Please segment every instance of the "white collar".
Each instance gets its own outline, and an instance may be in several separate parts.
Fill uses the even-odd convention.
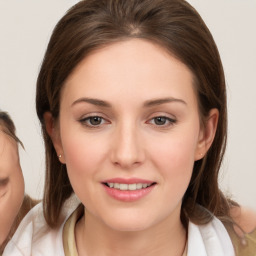
[[[62,210],[63,216],[63,225],[57,230],[48,230],[48,229],[43,216],[42,205],[41,203],[34,207],[23,220],[20,225],[14,236],[7,246],[3,256],[8,255],[8,256],[27,255],[64,255],[64,252],[62,242],[62,231],[64,223],[68,217],[77,207],[79,203],[76,197],[71,197],[65,204]],[[196,225],[189,221],[188,232],[188,245],[187,256],[235,256],[234,250],[229,236],[223,224],[215,217],[213,217],[212,221],[205,225]],[[41,237],[43,233],[48,235]],[[45,233],[41,231],[45,229]],[[36,244],[34,240],[38,240]]]
[[[203,225],[196,225],[189,221],[188,234],[188,249],[187,256],[235,256],[234,249],[230,238],[223,224],[215,217],[213,217],[212,221],[207,224]]]

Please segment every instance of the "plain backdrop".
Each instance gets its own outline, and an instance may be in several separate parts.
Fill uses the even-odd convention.
[[[256,0],[190,0],[189,2],[196,8],[201,15],[214,36],[222,58],[227,81],[229,121],[228,136],[228,145],[224,162],[221,170],[220,181],[222,189],[240,203],[256,209],[256,70]],[[26,151],[20,150],[21,162],[26,184],[26,192],[36,198],[41,198],[44,184],[44,150],[40,127],[35,111],[35,88],[36,80],[42,59],[53,28],[62,15],[74,4],[79,1],[71,0],[0,0],[0,109],[8,111],[16,124],[18,137],[23,141]]]

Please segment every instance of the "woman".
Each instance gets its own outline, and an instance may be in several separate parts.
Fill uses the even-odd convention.
[[[46,176],[43,206],[39,205],[27,215],[13,239],[9,244],[4,255],[219,255],[241,255],[252,255],[255,251],[255,215],[244,214],[238,205],[224,196],[218,186],[218,174],[225,149],[227,124],[225,79],[219,54],[210,32],[197,12],[184,0],[86,0],[75,5],[58,23],[51,37],[37,81],[37,113],[42,125],[46,149]],[[74,193],[81,202],[78,207]],[[251,220],[244,224],[244,219]]]
[[[0,228],[0,256],[3,252],[4,248],[7,243],[11,238],[22,219],[27,213],[36,203],[36,202],[26,195],[24,197],[24,181],[20,164],[19,158],[18,147],[18,143],[24,148],[22,143],[15,134],[15,127],[13,122],[9,115],[6,112],[0,111]]]

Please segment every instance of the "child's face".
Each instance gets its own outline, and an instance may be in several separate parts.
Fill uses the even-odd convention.
[[[24,182],[22,173],[19,161],[18,148],[17,143],[0,129],[0,228],[0,244],[5,240],[19,211],[21,205],[24,197]]]
[[[191,72],[186,66],[159,47],[147,41],[137,39],[133,39],[128,41],[115,43],[93,53],[82,61],[68,79],[62,91],[60,108],[59,131],[55,130],[54,142],[57,153],[62,154],[61,161],[66,164],[70,180],[75,192],[86,208],[85,220],[93,219],[116,230],[132,231],[146,229],[167,220],[179,220],[182,198],[188,186],[192,173],[194,161],[198,159],[203,152],[203,132],[200,126],[197,100],[193,87],[193,81]]]

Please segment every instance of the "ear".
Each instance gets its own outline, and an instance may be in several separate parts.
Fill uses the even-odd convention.
[[[195,161],[203,158],[212,144],[212,143],[214,139],[218,123],[219,115],[219,111],[215,108],[210,110],[208,117],[205,123],[205,124],[202,125],[199,136],[197,147],[195,153]]]
[[[46,130],[51,139],[57,155],[61,163],[65,164],[65,158],[62,145],[59,128],[55,121],[50,112],[45,112],[43,118],[44,116],[44,119]]]

